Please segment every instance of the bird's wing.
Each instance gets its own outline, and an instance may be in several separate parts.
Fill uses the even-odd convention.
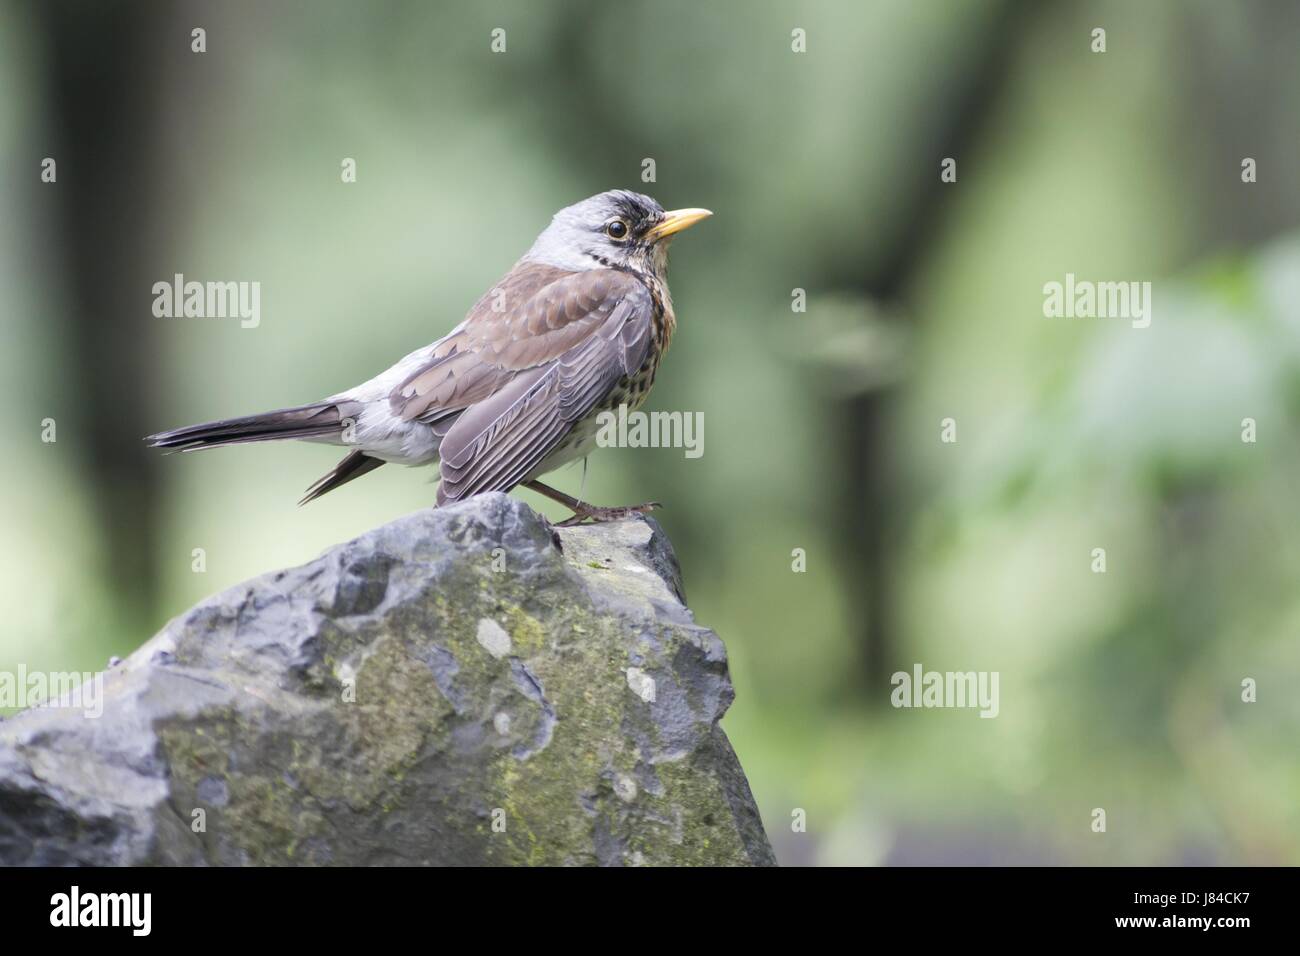
[[[434,346],[427,359],[415,368],[390,392],[391,411],[403,421],[419,421],[435,425],[494,395],[509,384],[520,372],[551,362],[592,333],[604,316],[594,311],[599,302],[618,293],[634,278],[608,269],[577,273],[527,262],[516,267],[476,303],[460,326]]]
[[[653,300],[647,288],[633,276],[613,269],[570,274],[548,285],[497,326],[479,337],[478,360],[488,367],[480,382],[494,376],[500,387],[461,410],[441,442],[441,481],[438,503],[462,499],[484,491],[507,490],[524,479],[607,394],[621,377],[632,374],[644,364],[652,342]]]

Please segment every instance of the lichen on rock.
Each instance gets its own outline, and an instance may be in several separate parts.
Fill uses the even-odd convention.
[[[105,675],[105,712],[95,720],[57,707],[28,711],[0,724],[0,864],[378,864],[751,865],[775,862],[744,775],[718,722],[733,698],[724,646],[687,610],[677,560],[657,523],[645,518],[558,531],[520,501],[494,494],[407,516],[339,546],[305,566],[262,576],[199,603]]]

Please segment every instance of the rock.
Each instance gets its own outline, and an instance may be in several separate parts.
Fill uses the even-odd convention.
[[[719,721],[733,698],[723,643],[685,608],[678,564],[659,526],[646,518],[557,531],[519,501],[494,493],[445,509],[420,511],[332,549],[306,566],[262,576],[198,604],[103,676],[102,716],[59,707],[34,708],[0,724],[0,864],[337,864],[678,864],[747,865],[775,863],[749,788]]]

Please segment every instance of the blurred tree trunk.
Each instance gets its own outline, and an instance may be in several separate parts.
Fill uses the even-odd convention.
[[[869,264],[858,292],[879,304],[883,314],[906,314],[905,298],[941,229],[956,185],[939,181],[942,158],[956,157],[959,167],[971,157],[1007,86],[1009,68],[1029,29],[1033,10],[1025,0],[1005,3],[986,23],[982,33],[970,36],[963,50],[965,61],[954,66],[948,83],[937,100],[919,109],[929,121],[915,141],[900,146],[918,159],[908,167],[913,174],[896,184],[905,197],[893,236],[884,244],[890,254]],[[850,619],[862,622],[859,638],[861,678],[873,702],[889,699],[876,691],[898,669],[910,669],[912,661],[903,661],[890,638],[894,631],[891,562],[906,518],[897,507],[905,498],[893,469],[894,449],[888,428],[894,417],[894,392],[887,388],[858,393],[844,401],[839,414],[845,439],[845,470],[841,554],[857,556],[865,572],[862,587],[852,590],[858,602]],[[940,423],[934,422],[936,442]]]
[[[129,627],[154,611],[158,584],[159,479],[156,454],[148,454],[141,439],[158,422],[153,408],[157,361],[151,333],[151,284],[164,276],[152,275],[147,251],[154,234],[153,223],[166,207],[161,197],[165,158],[160,100],[167,43],[188,43],[185,30],[170,29],[166,8],[147,4],[100,4],[52,2],[39,5],[37,16],[49,44],[44,55],[48,154],[56,160],[58,179],[47,195],[53,206],[53,265],[65,298],[54,311],[63,322],[56,390],[71,442],[82,457],[81,470],[99,526],[104,580],[117,593]]]

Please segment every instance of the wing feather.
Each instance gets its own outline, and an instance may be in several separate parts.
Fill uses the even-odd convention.
[[[516,371],[497,365],[501,372],[512,371],[507,381],[490,396],[464,409],[448,430],[440,448],[442,481],[438,493],[439,504],[487,491],[507,490],[526,478],[563,442],[575,423],[586,417],[623,377],[635,373],[646,360],[652,337],[653,301],[647,288],[635,277],[612,269],[572,274],[549,285],[536,303],[531,299],[511,321],[525,329],[550,329],[541,336],[565,336],[528,344],[533,364]],[[506,348],[480,357],[489,364],[524,362],[519,339]]]

